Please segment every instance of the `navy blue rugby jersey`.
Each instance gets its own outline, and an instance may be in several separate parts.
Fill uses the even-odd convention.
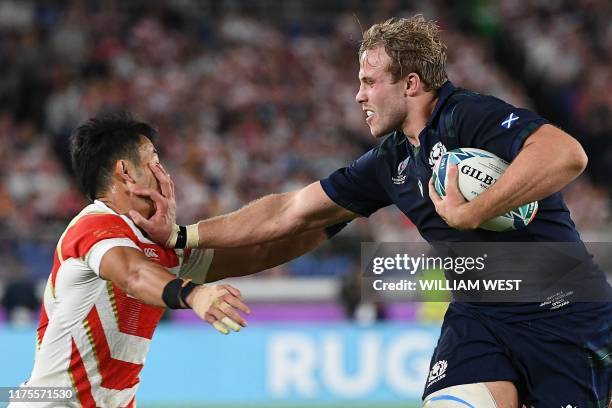
[[[397,131],[387,136],[381,144],[369,151],[349,165],[334,172],[328,178],[321,180],[321,185],[328,196],[339,205],[358,214],[367,217],[379,209],[394,204],[413,222],[427,241],[474,242],[511,242],[515,241],[578,242],[580,238],[560,193],[556,193],[540,201],[538,213],[530,225],[521,230],[506,232],[495,232],[479,229],[468,231],[460,231],[448,226],[436,212],[428,193],[428,185],[434,163],[446,151],[461,147],[479,148],[493,153],[509,162],[517,156],[526,138],[547,121],[529,110],[517,108],[497,98],[457,88],[448,80],[441,89],[437,103],[428,122],[419,135],[420,147],[413,147],[402,132]]]

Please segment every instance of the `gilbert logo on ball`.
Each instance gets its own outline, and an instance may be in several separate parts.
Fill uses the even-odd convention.
[[[446,184],[449,165],[455,163],[458,167],[458,186],[460,191],[469,202],[495,183],[508,167],[508,163],[494,154],[480,149],[470,148],[460,148],[444,153],[433,169],[433,179],[436,192],[441,196],[446,195]],[[520,229],[525,227],[534,219],[538,209],[538,203],[535,201],[516,208],[503,215],[496,217],[481,224],[479,228],[487,230],[500,232]]]

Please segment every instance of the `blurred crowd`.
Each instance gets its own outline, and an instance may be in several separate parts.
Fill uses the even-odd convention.
[[[569,204],[580,227],[597,237],[607,237],[600,229],[609,224],[609,170],[612,97],[608,85],[612,79],[612,8],[608,1],[531,1],[469,2],[474,13],[466,17],[444,1],[427,2],[424,6],[401,1],[233,1],[203,2],[191,0],[157,2],[135,1],[32,1],[0,0],[0,249],[0,286],[43,283],[49,271],[55,242],[73,215],[87,204],[71,177],[68,150],[68,136],[78,122],[103,111],[127,109],[157,126],[161,159],[176,183],[179,221],[187,222],[230,211],[264,194],[292,190],[323,177],[375,145],[354,98],[357,88],[357,50],[362,28],[391,16],[409,16],[418,12],[440,21],[449,50],[448,74],[456,85],[497,96],[519,106],[533,108],[573,132],[589,149],[593,166],[567,192]],[[275,269],[271,274],[344,274],[359,262],[359,240],[395,241],[420,239],[412,224],[395,209],[375,213],[372,223],[356,222],[344,234],[357,242],[351,249],[329,247],[305,260]]]
[[[612,170],[612,139],[610,135],[612,128],[612,96],[610,84],[612,80],[612,2],[605,0],[556,1],[544,1],[532,0],[526,1],[506,0],[500,4],[499,17],[508,46],[508,59],[514,62],[517,74],[523,77],[532,90],[534,97],[541,98],[540,103],[549,115],[558,116],[560,124],[578,136],[591,157],[591,175],[596,182],[612,186],[612,180],[609,176]],[[511,59],[518,52],[522,53],[521,58]]]

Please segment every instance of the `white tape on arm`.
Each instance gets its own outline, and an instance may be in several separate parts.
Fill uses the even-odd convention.
[[[190,248],[194,249],[198,247],[199,243],[199,226],[198,228],[199,223],[195,223],[197,224],[186,225],[187,233],[187,239],[186,248]]]
[[[497,408],[497,404],[486,385],[482,383],[474,383],[472,384],[465,384],[448,387],[428,395],[424,401],[423,408],[465,408],[469,407],[482,408]]]
[[[177,240],[179,232],[179,226],[175,223],[172,227],[171,233],[166,242],[165,245],[168,248],[174,248],[176,245]]]

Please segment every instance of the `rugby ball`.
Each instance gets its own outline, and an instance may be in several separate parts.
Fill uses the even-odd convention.
[[[435,190],[440,196],[444,196],[449,165],[454,164],[458,165],[458,188],[468,202],[472,200],[495,183],[508,167],[508,162],[489,152],[480,149],[470,148],[459,148],[447,152],[438,160],[433,169],[433,179]],[[479,228],[487,230],[500,232],[520,229],[525,227],[534,219],[538,209],[538,202],[534,201],[514,209],[503,215],[496,217],[481,224]]]

